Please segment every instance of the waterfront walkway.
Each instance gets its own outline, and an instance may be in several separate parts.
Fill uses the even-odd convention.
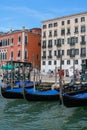
[[[39,74],[35,74],[35,81],[40,81],[41,79],[41,82],[45,83],[43,82],[49,83],[53,83],[57,82],[58,84],[59,80],[59,76],[55,77],[55,75],[46,74],[42,75],[44,74],[37,75]],[[71,80],[71,78],[69,77],[62,77],[62,79],[65,83],[69,83]],[[33,80],[34,82],[34,74],[31,74],[30,78],[32,82]]]

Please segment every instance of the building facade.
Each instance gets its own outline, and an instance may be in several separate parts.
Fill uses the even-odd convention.
[[[5,64],[7,60],[8,61],[12,59],[13,60],[20,61],[24,61],[32,63],[33,66],[39,68],[40,70],[41,52],[41,29],[39,28],[35,28],[28,30],[30,29],[25,29],[25,27],[23,27],[22,30],[13,30],[15,31],[10,30],[10,32],[5,33],[1,33],[0,36],[0,65]]]
[[[83,12],[81,13],[75,14],[62,17],[57,18],[44,21],[42,21],[42,38],[41,55],[41,71],[44,72],[48,72],[49,70],[49,69],[53,71],[55,70],[55,67],[60,68],[60,63],[61,53],[62,55],[62,69],[71,71],[72,68],[81,70],[82,63],[86,61],[87,57],[87,12]]]

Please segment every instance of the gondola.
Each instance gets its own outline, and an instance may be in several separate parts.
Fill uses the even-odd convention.
[[[87,106],[87,83],[83,84],[79,84],[75,86],[75,84],[72,88],[71,86],[72,91],[64,91],[63,96],[62,94],[63,100],[63,102],[64,106],[69,107],[76,107]]]
[[[23,87],[23,83],[21,86],[21,82],[17,82],[19,81],[15,82],[14,86],[12,89],[11,86],[8,84],[7,84],[3,87],[1,87],[1,93],[4,98],[13,99],[23,99],[24,97],[23,93],[24,89],[23,91],[24,88]],[[26,89],[29,89],[33,87],[34,86],[34,82],[30,81],[25,81],[24,84],[24,86]],[[35,84],[37,85],[37,81]]]
[[[28,89],[24,88],[24,92],[25,98],[27,101],[58,101],[59,99],[59,90],[53,89],[48,89],[36,90],[33,88]]]

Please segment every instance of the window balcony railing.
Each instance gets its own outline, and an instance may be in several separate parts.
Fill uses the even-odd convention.
[[[52,58],[52,55],[49,55],[48,58]]]
[[[70,54],[70,57],[75,57],[75,54]]]
[[[80,32],[76,31],[73,33],[77,34]]]
[[[81,45],[85,45],[86,43],[86,41],[81,41],[80,43]]]
[[[74,46],[75,44],[75,42],[72,42],[71,41],[70,46]]]
[[[61,47],[62,46],[61,43],[56,44],[57,47]]]
[[[52,48],[52,45],[48,45],[48,48]]]
[[[65,34],[69,35],[72,33],[68,32]]]
[[[85,57],[86,55],[86,53],[81,53],[80,55],[81,57]]]
[[[42,59],[46,59],[46,56],[42,56]]]
[[[47,47],[45,45],[41,47],[44,49]]]

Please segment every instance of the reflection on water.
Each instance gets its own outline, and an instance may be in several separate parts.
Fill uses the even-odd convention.
[[[59,105],[59,103],[57,102],[28,102],[24,100],[14,100],[4,99],[4,98],[0,96],[0,130],[87,130],[87,107],[75,108],[67,108],[63,106]]]

